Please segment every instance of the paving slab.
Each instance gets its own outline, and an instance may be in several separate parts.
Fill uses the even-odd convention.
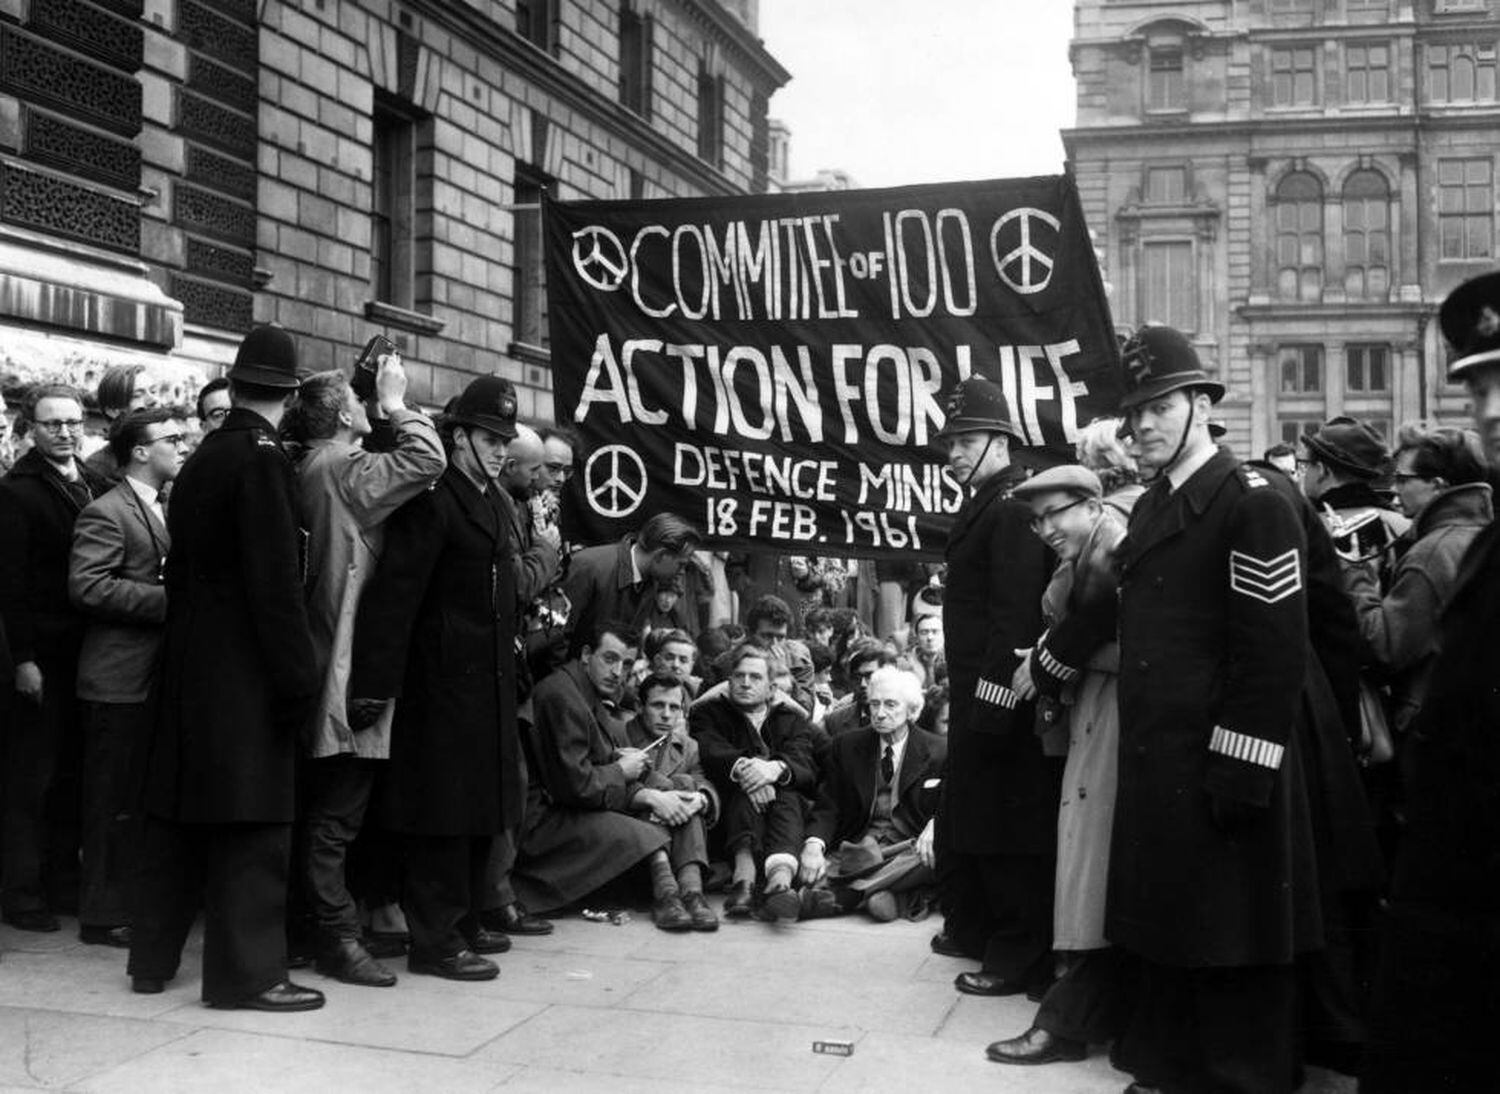
[[[22,1088],[62,1088],[98,1072],[116,1066],[177,1039],[190,1035],[191,1031],[177,1030],[147,1021],[5,1007],[0,1007],[0,1084]],[[7,971],[0,968],[0,978]]]

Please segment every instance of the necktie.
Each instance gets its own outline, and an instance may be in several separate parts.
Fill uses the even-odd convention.
[[[893,749],[891,745],[887,744],[884,748],[881,763],[881,771],[883,780],[886,785],[890,784],[894,776],[894,760]]]

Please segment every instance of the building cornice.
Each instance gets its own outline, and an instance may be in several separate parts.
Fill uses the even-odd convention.
[[[744,191],[721,171],[697,157],[695,153],[675,143],[622,104],[587,86],[549,54],[513,30],[496,23],[462,0],[427,0],[420,8],[423,17],[451,33],[595,123],[612,131],[661,165],[708,194],[732,194]]]
[[[764,83],[769,85],[768,92],[776,90],[791,80],[792,76],[766,49],[762,40],[758,38],[714,0],[677,0],[683,9],[698,22],[710,29],[719,40],[731,46],[746,60],[757,69]]]

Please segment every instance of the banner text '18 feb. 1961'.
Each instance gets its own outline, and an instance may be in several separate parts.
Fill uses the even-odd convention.
[[[938,437],[948,393],[961,378],[977,373],[1001,385],[1029,445],[1067,455],[1081,425],[1113,410],[1120,391],[1117,345],[1095,258],[1071,178],[1059,176],[881,190],[630,202],[547,203],[545,217],[552,368],[559,419],[580,431],[586,456],[569,505],[572,539],[607,542],[659,511],[681,514],[721,548],[774,547],[805,553],[867,557],[938,556],[966,490],[947,471]]]

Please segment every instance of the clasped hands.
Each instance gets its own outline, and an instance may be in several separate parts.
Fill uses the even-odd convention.
[[[746,757],[736,763],[730,776],[740,787],[758,812],[762,812],[775,799],[776,785],[788,769],[782,761],[758,758]]]
[[[646,788],[637,793],[633,804],[647,807],[649,819],[653,822],[669,827],[679,827],[706,808],[706,800],[702,792],[683,790],[657,790]]]

